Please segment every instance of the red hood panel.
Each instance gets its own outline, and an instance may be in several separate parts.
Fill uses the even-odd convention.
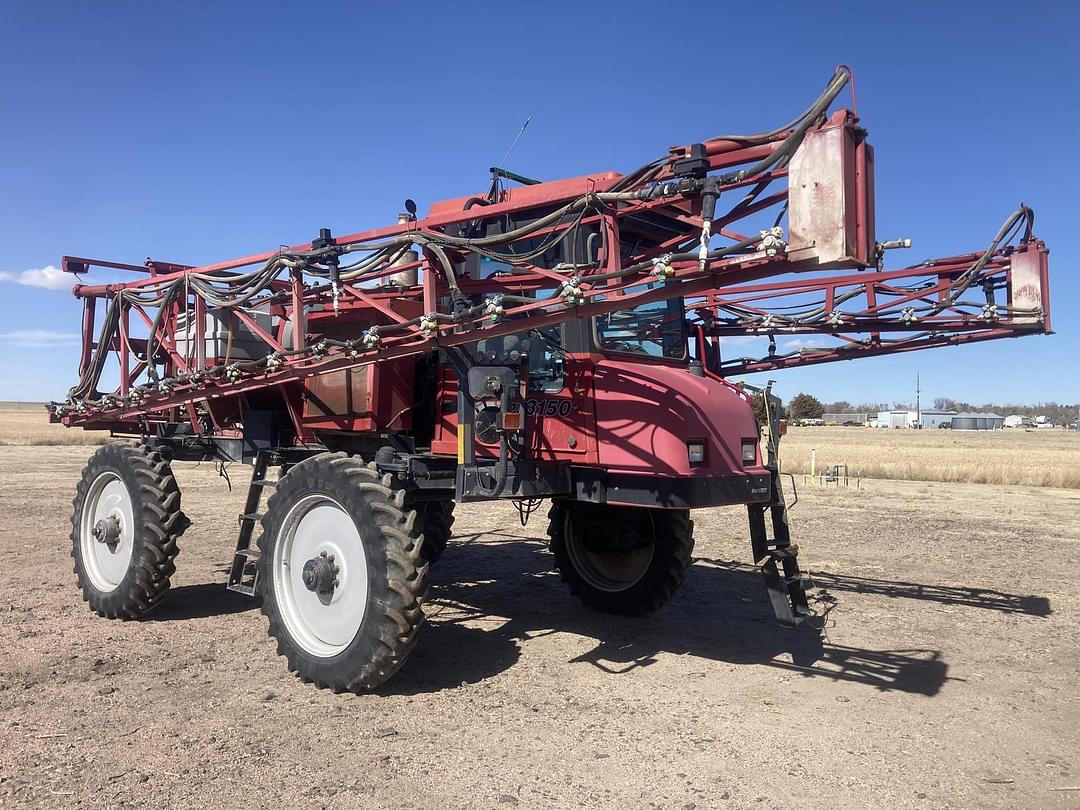
[[[605,360],[596,364],[594,375],[599,465],[611,471],[670,476],[742,474],[749,472],[763,472],[759,458],[753,465],[743,466],[740,446],[744,438],[757,440],[758,430],[750,404],[727,384],[711,379],[693,375],[684,367]],[[688,459],[687,441],[705,442],[705,462],[691,468]]]

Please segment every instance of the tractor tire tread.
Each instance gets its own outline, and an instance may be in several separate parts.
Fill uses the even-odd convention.
[[[145,443],[118,443],[105,444],[90,457],[77,486],[73,506],[71,540],[75,574],[84,599],[98,616],[116,619],[136,619],[146,615],[162,601],[171,584],[170,579],[176,570],[174,560],[179,553],[177,540],[191,524],[181,508],[181,494],[169,462],[161,453]],[[127,573],[116,589],[105,593],[94,587],[83,567],[81,552],[81,525],[82,511],[91,486],[101,473],[111,471],[119,475],[128,489],[137,526],[135,546]]]
[[[455,522],[454,509],[454,501],[447,499],[421,501],[416,504],[417,524],[417,532],[424,537],[423,552],[428,562],[433,563],[440,558],[445,551],[453,534],[452,528]]]
[[[364,692],[377,688],[400,668],[415,644],[424,619],[423,606],[427,591],[427,564],[420,553],[423,539],[414,532],[415,512],[405,508],[404,492],[399,490],[391,476],[380,476],[372,466],[344,453],[321,453],[294,465],[278,482],[265,510],[259,542],[259,587],[262,594],[262,611],[268,620],[267,634],[276,641],[278,653],[287,658],[288,668],[304,681],[337,692]],[[369,605],[378,604],[381,611],[365,617],[353,642],[334,658],[321,658],[308,654],[290,637],[273,590],[272,562],[277,530],[297,497],[318,489],[333,497],[356,520],[367,521],[368,535],[375,547],[366,553],[378,553],[385,576],[368,584],[378,591],[369,596]]]
[[[682,583],[691,564],[694,545],[693,526],[688,510],[648,510],[652,515],[656,545],[654,560],[641,580],[625,592],[607,592],[598,590],[587,582],[576,570],[566,547],[565,527],[568,505],[555,499],[550,510],[548,532],[555,568],[574,596],[588,606],[602,612],[626,615],[647,615],[658,610],[672,598]]]

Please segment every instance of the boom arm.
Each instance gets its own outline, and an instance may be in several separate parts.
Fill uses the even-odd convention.
[[[326,229],[311,243],[203,267],[147,262],[147,277],[120,284],[74,287],[86,303],[80,380],[65,402],[51,405],[52,418],[82,425],[131,423],[181,406],[196,424],[201,403],[388,358],[408,356],[680,297],[698,336],[697,352],[715,372],[728,375],[1050,331],[1046,247],[1030,233],[1034,215],[1024,206],[1009,218],[987,250],[890,271],[883,270],[884,245],[874,239],[873,152],[853,111],[827,111],[851,75],[842,67],[808,111],[780,129],[751,135],[725,136],[678,148],[626,175],[611,173],[505,189],[497,172],[488,195],[438,202],[425,219],[403,218],[397,225],[335,238]],[[207,315],[226,311],[266,345],[266,357],[218,362],[204,350]],[[828,335],[835,345],[726,361],[719,356],[718,337],[767,336]],[[66,258],[63,269],[80,274],[95,266],[139,270],[131,265]],[[98,391],[103,370],[114,360],[120,384],[109,394]],[[358,324],[350,337],[325,337],[326,324]],[[94,336],[98,299],[107,302],[101,330]]]
[[[1002,338],[1050,331],[1048,288],[1048,251],[1042,242],[1031,237],[1032,211],[1023,206],[1008,221],[986,252],[926,261],[910,268],[733,286],[713,294],[697,311],[703,322],[698,337],[769,335],[771,352],[765,357],[716,360],[725,375],[733,375]],[[812,338],[794,352],[776,354],[774,337],[778,335],[824,335],[833,340],[830,347]],[[1005,247],[1007,229],[1028,224],[1019,248]]]

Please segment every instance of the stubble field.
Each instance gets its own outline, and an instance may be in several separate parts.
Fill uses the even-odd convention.
[[[230,493],[211,465],[175,465],[192,526],[183,537],[172,591],[151,618],[115,623],[91,616],[75,588],[68,551],[73,487],[92,448],[0,446],[0,807],[194,806],[486,808],[943,807],[1080,807],[1080,772],[1075,759],[1080,713],[1072,684],[1080,665],[1076,634],[1080,603],[1071,572],[1080,564],[1080,490],[1012,486],[869,481],[859,489],[803,487],[791,522],[814,582],[813,605],[827,619],[823,636],[777,628],[758,575],[751,567],[743,509],[696,510],[696,561],[676,598],[656,615],[637,620],[596,614],[575,603],[550,567],[542,514],[523,528],[509,504],[460,507],[452,545],[435,568],[420,644],[402,671],[374,695],[332,695],[297,681],[276,655],[256,601],[226,592],[223,585],[246,483],[246,471],[234,466]]]
[[[811,471],[811,450],[817,450],[817,471],[833,465],[847,465],[849,476],[880,479],[1080,488],[1080,432],[1057,429],[1034,430],[1014,429],[993,431],[893,430],[852,427],[791,427],[781,443],[782,471],[804,475]],[[109,439],[106,433],[68,429],[60,425],[48,424],[43,404],[0,402],[0,446],[100,445]]]
[[[47,446],[70,445],[89,446],[102,444],[109,439],[107,433],[96,431],[70,430],[61,425],[49,423],[44,404],[37,403],[0,402],[0,447],[11,446]]]
[[[822,472],[828,466],[847,464],[849,475],[866,478],[1080,488],[1080,432],[1061,429],[1010,429],[990,431],[916,430],[876,429],[861,427],[792,427],[781,441],[781,454],[784,472],[809,473],[812,448],[817,450],[817,469]]]

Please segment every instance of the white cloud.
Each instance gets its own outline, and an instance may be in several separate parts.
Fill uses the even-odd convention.
[[[0,282],[16,283],[21,285],[55,290],[71,289],[76,282],[76,278],[69,274],[65,273],[51,264],[43,268],[31,269],[19,272],[0,272]]]
[[[802,349],[817,348],[823,348],[822,340],[814,337],[805,339],[800,338],[786,339],[782,347],[783,351],[789,352]]]
[[[81,343],[81,336],[74,333],[67,333],[45,330],[17,330],[9,332],[0,332],[0,343],[5,343],[21,347],[37,348],[48,347],[77,345]]]

